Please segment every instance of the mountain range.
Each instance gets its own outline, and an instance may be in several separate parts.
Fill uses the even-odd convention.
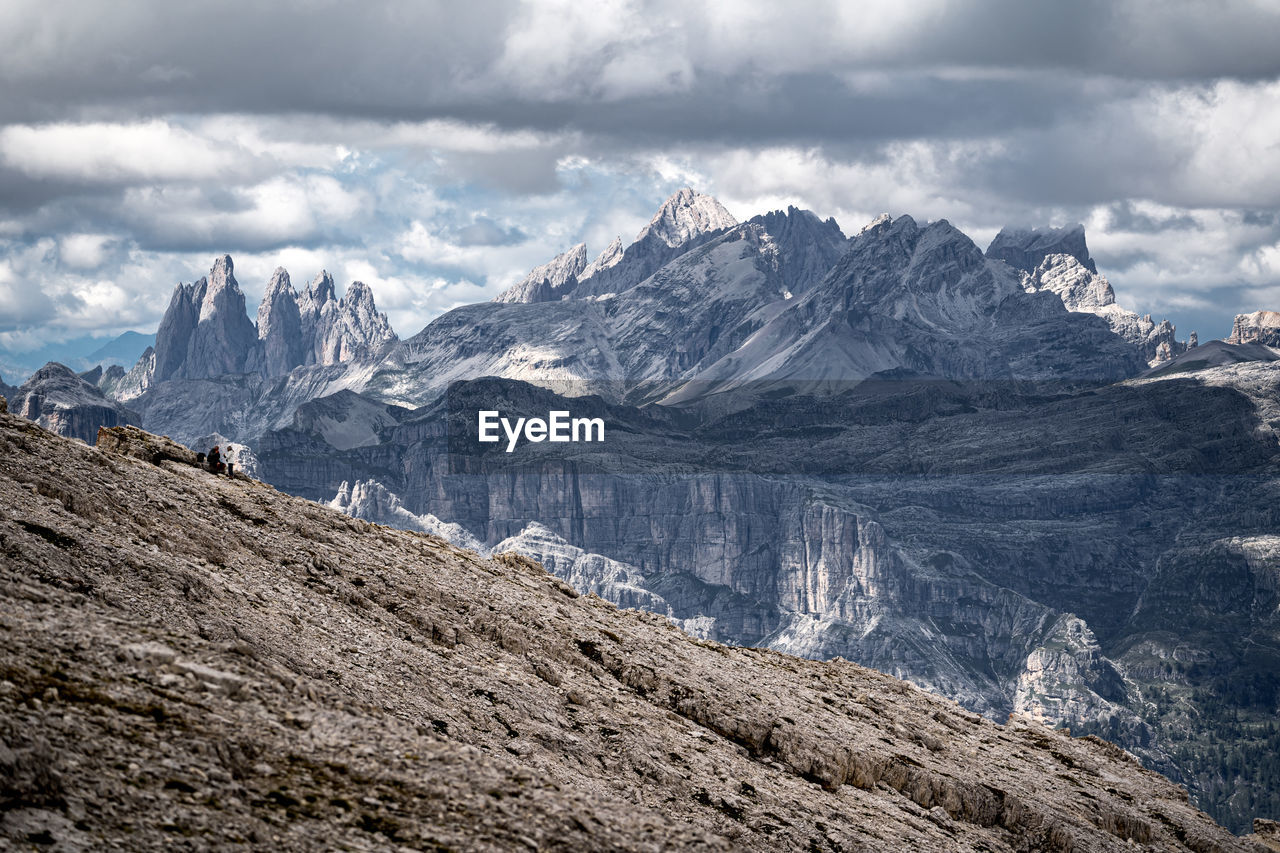
[[[714,199],[685,189],[667,201],[629,246],[618,240],[592,261],[582,244],[560,254],[492,301],[451,310],[401,341],[359,282],[338,300],[334,280],[322,272],[300,296],[278,269],[252,321],[226,255],[204,279],[176,288],[153,347],[132,367],[78,378],[82,399],[41,392],[42,383],[68,383],[66,370],[9,393],[21,409],[35,395],[65,409],[106,403],[106,411],[63,422],[137,423],[194,446],[211,435],[251,447],[259,476],[273,485],[373,522],[436,534],[481,553],[522,552],[581,590],[662,615],[696,637],[824,659],[839,656],[897,675],[1000,721],[1010,714],[1104,736],[1189,788],[1200,805],[1233,830],[1280,811],[1280,737],[1272,718],[1280,702],[1280,540],[1276,540],[1280,413],[1279,321],[1272,311],[1241,316],[1227,341],[1177,340],[1173,326],[1123,309],[1089,253],[1082,228],[1004,229],[984,252],[950,223],[881,216],[849,238],[834,221],[793,207],[738,222]],[[464,446],[478,406],[528,414],[560,408],[602,416],[614,437],[599,446],[537,444],[514,460]]]

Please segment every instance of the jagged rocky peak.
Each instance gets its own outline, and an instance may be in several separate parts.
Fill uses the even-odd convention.
[[[323,269],[309,284],[306,290],[300,298],[299,303],[304,315],[310,314],[314,316],[320,312],[326,304],[335,301],[335,282],[332,275]]]
[[[209,276],[189,285],[178,285],[156,335],[154,379],[160,381],[172,378],[202,379],[244,372],[256,348],[258,333],[246,314],[244,296],[234,276],[232,259],[226,254],[216,260]]]
[[[848,241],[833,217],[823,220],[811,211],[789,206],[785,212],[778,210],[751,218],[747,224],[764,228],[775,248],[783,281],[789,294],[794,295],[804,292],[811,285],[821,280],[843,253]]]
[[[1237,344],[1254,343],[1272,347],[1280,347],[1280,311],[1261,310],[1248,314],[1237,315],[1234,320],[1232,332],[1226,343]]]
[[[176,376],[186,358],[191,337],[198,322],[200,309],[208,283],[206,277],[188,285],[179,283],[175,288],[168,307],[158,328],[154,352],[154,379],[159,382]],[[139,364],[146,358],[145,353]]]
[[[738,222],[716,199],[688,188],[683,188],[666,200],[646,227],[638,234],[635,242],[639,243],[648,238],[658,239],[671,248],[681,246],[700,235],[733,227]]]
[[[385,314],[377,311],[371,289],[362,282],[353,282],[344,298],[336,298],[334,278],[326,271],[322,271],[312,282],[299,300],[301,331],[303,343],[303,365],[318,364],[325,365],[343,363],[367,357],[378,351],[385,344],[397,339]]]
[[[385,344],[398,339],[385,313],[378,312],[371,287],[360,281],[353,281],[339,305],[346,326],[336,353],[337,361],[343,362],[365,357],[375,352]]]
[[[506,290],[494,299],[496,303],[525,303],[553,301],[573,287],[587,266],[586,243],[579,243],[546,263],[536,267],[519,282]]]
[[[1025,228],[1004,227],[997,235],[987,249],[986,257],[1002,260],[1017,269],[1031,274],[1047,255],[1065,254],[1071,255],[1092,273],[1098,270],[1087,249],[1084,226],[1077,224],[1069,227]]]
[[[580,280],[586,279],[597,273],[615,266],[623,259],[624,247],[620,236],[617,236],[599,255],[577,275]]]
[[[880,214],[861,228],[854,236],[856,237],[873,230],[884,227],[892,223],[893,219],[889,213],[885,212]],[[908,215],[905,218],[914,222]]]
[[[1049,290],[1059,295],[1066,307],[1073,311],[1087,311],[1116,303],[1114,291],[1105,277],[1088,269],[1073,255],[1062,253],[1045,256],[1031,274],[1030,284],[1037,290]]]
[[[261,366],[263,374],[270,377],[286,374],[304,362],[304,343],[302,335],[302,323],[297,294],[292,286],[288,272],[282,267],[278,267],[273,274],[258,310],[258,336],[262,347]]]
[[[154,351],[149,350],[112,392],[119,399],[133,399],[158,382],[173,379],[203,379],[255,372],[267,377],[282,376],[298,366],[347,362],[369,356],[396,337],[385,314],[378,313],[371,290],[361,282],[353,283],[344,299],[336,298],[334,278],[323,270],[299,297],[286,270],[277,267],[264,291],[255,323],[247,316],[244,296],[234,276],[234,264],[229,254],[217,258],[209,275],[190,285],[177,285],[158,331]]]
[[[887,306],[886,300],[903,305],[888,312],[898,317],[918,313],[924,305],[918,299],[923,296],[942,297],[945,301],[924,313],[938,313],[938,319],[959,321],[970,315],[985,312],[1007,294],[1009,281],[993,272],[972,240],[944,219],[921,226],[908,214],[894,219],[884,215],[866,227],[850,242],[850,247],[833,272],[847,280],[851,286],[849,293],[852,304]],[[982,297],[975,300],[964,295]]]

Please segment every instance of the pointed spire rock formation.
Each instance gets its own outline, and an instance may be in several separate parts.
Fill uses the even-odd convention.
[[[200,308],[199,320],[193,333],[184,365],[184,373],[189,378],[206,378],[243,373],[257,342],[257,332],[247,315],[244,296],[233,274],[233,263],[230,255],[223,255],[215,261]]]
[[[266,377],[284,375],[303,363],[304,358],[301,316],[296,293],[292,286],[288,272],[282,267],[276,269],[268,285],[258,310],[258,337],[262,347],[262,372]]]
[[[623,259],[624,247],[620,236],[618,236],[589,264],[581,272],[577,278],[584,280],[602,271],[617,265]]]
[[[216,260],[209,276],[189,285],[178,285],[158,331],[155,348],[156,364],[154,379],[160,381],[172,378],[203,379],[244,372],[257,343],[257,331],[246,314],[244,296],[234,276],[232,259],[226,254]]]
[[[225,254],[216,260],[210,275],[191,284],[178,284],[158,330],[155,348],[147,351],[115,392],[122,399],[133,399],[156,383],[174,379],[209,379],[254,372],[266,378],[285,375],[299,366],[343,363],[370,356],[397,338],[385,314],[377,311],[371,290],[360,281],[352,284],[345,299],[336,298],[333,276],[323,271],[299,297],[286,270],[277,268],[267,286],[258,309],[256,325],[246,314],[244,296],[234,276],[232,258]]]

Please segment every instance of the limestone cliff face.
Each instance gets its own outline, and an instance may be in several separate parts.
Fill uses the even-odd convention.
[[[142,423],[139,415],[107,397],[95,386],[85,381],[61,364],[49,363],[34,374],[21,386],[13,390],[8,401],[8,409],[15,414],[37,423],[53,432],[89,443],[94,442],[99,426],[111,427]]]
[[[1237,315],[1234,320],[1232,332],[1226,343],[1237,344],[1255,343],[1273,347],[1280,347],[1280,312],[1270,311],[1258,311],[1251,314]]]
[[[177,831],[288,850],[351,848],[710,850],[842,849],[1120,851],[1139,844],[1162,850],[1251,849],[1189,804],[1185,791],[1146,771],[1116,746],[1019,720],[1001,726],[887,676],[844,662],[816,662],[694,640],[655,615],[623,611],[571,587],[514,553],[487,560],[427,536],[377,527],[248,481],[214,476],[158,449],[165,443],[104,431],[103,451],[60,439],[19,418],[0,414],[0,542],[0,605],[6,641],[0,706],[1,838],[13,845],[168,847]]]

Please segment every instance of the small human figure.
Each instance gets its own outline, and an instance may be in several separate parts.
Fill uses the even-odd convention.
[[[216,474],[223,473],[226,466],[221,460],[220,446],[215,445],[210,451],[207,458],[208,462],[209,471]]]

